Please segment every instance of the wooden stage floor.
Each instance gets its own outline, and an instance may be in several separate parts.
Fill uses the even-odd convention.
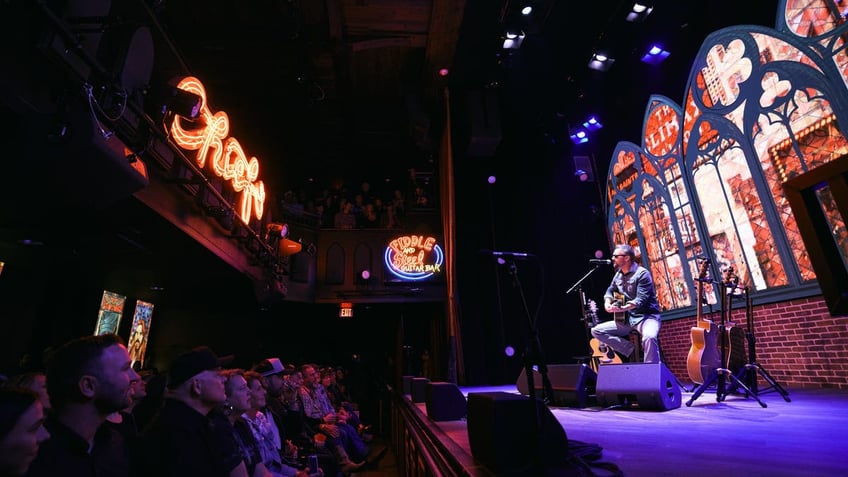
[[[732,477],[737,476],[832,476],[848,474],[848,391],[829,389],[787,389],[790,403],[774,390],[759,393],[759,397],[768,406],[764,409],[752,398],[730,393],[723,402],[717,402],[715,388],[702,393],[689,407],[684,404],[692,398],[692,391],[682,391],[682,407],[666,411],[651,410],[554,407],[548,407],[566,432],[569,442],[596,444],[603,449],[601,461],[615,464],[629,477],[686,476]],[[466,420],[433,423],[450,446],[460,461],[470,463],[469,475],[485,475],[474,461],[469,444]],[[493,387],[461,387],[462,394],[497,391],[517,393],[516,385]],[[426,415],[425,404],[415,405]]]

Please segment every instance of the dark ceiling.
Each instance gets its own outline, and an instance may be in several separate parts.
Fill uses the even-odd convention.
[[[601,177],[616,141],[639,141],[643,111],[650,94],[663,94],[680,102],[693,58],[706,35],[721,27],[748,23],[773,26],[777,0],[746,2],[743,10],[732,0],[698,2],[671,0],[654,2],[655,9],[645,22],[633,24],[624,21],[629,2],[587,2],[536,0],[534,13],[522,21],[527,36],[521,49],[507,52],[501,48],[504,30],[516,20],[519,2],[507,0],[152,0],[146,2],[190,72],[205,83],[211,108],[229,113],[232,131],[249,153],[262,159],[263,179],[276,193],[303,188],[314,179],[315,190],[343,182],[353,188],[363,179],[403,181],[407,169],[434,169],[439,138],[444,124],[443,91],[449,87],[457,135],[458,168],[503,163],[514,173],[516,159],[542,154],[557,162],[579,152],[567,140],[568,125],[580,122],[589,114],[598,114],[605,125],[585,150],[596,155]],[[75,254],[93,255],[82,248],[102,250],[106,263],[127,253],[159,255],[164,263],[177,259],[182,248],[157,245],[164,218],[145,224],[126,208],[117,215],[108,210],[75,215],[44,213],[44,219],[26,218],[46,230],[57,230],[58,242]],[[466,160],[461,156],[473,131],[469,124],[468,93],[484,90],[497,95],[502,144],[489,160]],[[653,38],[660,38],[672,53],[666,62],[655,67],[638,62],[641,52]],[[586,67],[594,48],[606,46],[617,60],[612,70],[601,74]],[[7,173],[0,196],[8,203],[29,192],[29,182]],[[26,71],[28,54],[16,51],[20,37],[4,43],[4,54],[22,61],[14,67]],[[517,176],[527,175],[528,190],[541,188],[534,181],[551,177],[520,166]],[[49,212],[66,200],[57,192],[50,199],[35,195],[32,202],[50,202],[37,207]],[[28,157],[44,139],[32,137],[13,156]],[[21,126],[4,132],[5,142],[14,143],[27,130]],[[8,230],[13,212],[18,208],[4,206],[0,228]],[[468,249],[495,248],[493,243],[471,244]],[[523,211],[516,193],[515,202],[503,207]],[[98,234],[109,238],[111,244],[89,240]],[[538,214],[547,217],[560,215],[562,208]],[[76,228],[73,237],[61,233],[67,226]],[[26,239],[16,231],[8,234],[14,240]],[[445,78],[437,73],[442,67],[450,70]],[[546,188],[568,189],[559,183]],[[580,188],[562,194],[580,194]]]
[[[524,142],[524,149],[567,140],[568,126],[580,123],[590,114],[599,114],[606,127],[591,150],[603,166],[618,139],[638,142],[644,108],[650,94],[663,94],[680,102],[694,55],[707,34],[725,26],[751,23],[773,26],[777,0],[749,2],[742,8],[732,0],[701,2],[672,0],[652,2],[655,8],[643,23],[628,23],[624,18],[633,3],[627,1],[599,2],[487,0],[330,0],[324,1],[270,0],[245,2],[234,0],[155,1],[153,7],[189,68],[206,83],[213,108],[226,110],[233,120],[236,136],[269,165],[280,188],[297,189],[311,177],[325,184],[345,180],[351,185],[367,177],[375,180],[382,174],[396,178],[409,168],[430,168],[443,123],[442,88],[449,85],[454,104],[463,102],[468,91],[494,88],[499,94],[504,139]],[[661,41],[672,54],[664,64],[652,66],[639,62],[642,53],[652,41]],[[617,60],[610,72],[598,73],[586,66],[596,48],[606,48]],[[505,51],[501,46],[504,30],[517,23],[527,33],[522,49]],[[535,6],[532,15],[523,18],[517,12],[526,2]],[[450,68],[447,78],[438,77],[439,68]]]

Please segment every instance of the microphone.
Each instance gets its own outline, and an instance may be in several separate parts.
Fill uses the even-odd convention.
[[[613,264],[613,261],[609,259],[591,259],[590,258],[589,263],[598,264],[604,264],[609,265]]]
[[[516,259],[525,260],[531,257],[534,257],[535,255],[530,253],[524,252],[498,251],[488,250],[481,250],[481,253],[493,256],[494,257],[501,257],[505,259]]]

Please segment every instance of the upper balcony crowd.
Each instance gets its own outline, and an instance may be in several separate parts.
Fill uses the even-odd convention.
[[[280,202],[280,210],[286,220],[294,219],[305,224],[327,229],[355,229],[398,228],[403,227],[410,211],[432,210],[435,205],[433,198],[431,176],[411,172],[408,187],[392,187],[390,181],[386,181],[385,186],[379,189],[372,187],[370,182],[364,181],[355,188],[349,188],[343,185],[336,185],[322,189],[320,193],[310,195],[305,189],[297,193],[291,190],[285,192]]]

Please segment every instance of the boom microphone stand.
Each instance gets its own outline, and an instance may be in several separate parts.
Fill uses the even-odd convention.
[[[566,291],[566,296],[576,290],[578,291],[582,311],[581,316],[587,331],[587,338],[591,343],[591,338],[592,338],[590,330],[593,324],[588,322],[587,311],[588,306],[585,294],[582,288],[582,283],[593,273],[600,267],[596,265],[590,270]],[[598,372],[598,364],[590,353],[588,358],[591,362],[593,371]]]
[[[546,404],[552,402],[553,398],[552,386],[549,380],[546,363],[543,356],[535,320],[529,309],[518,274],[517,267],[513,257],[503,256],[514,285],[518,290],[528,323],[529,333],[524,358],[525,373],[528,385],[528,392],[533,412],[535,435],[535,447],[538,451],[534,464],[539,469],[543,467],[543,457],[541,453],[542,433],[541,417],[539,403],[536,397],[535,382],[533,367],[535,362],[542,381],[542,401]]]
[[[726,368],[727,346],[727,330],[726,325],[732,299],[727,292],[727,286],[722,282],[717,283],[722,296],[721,317],[721,324],[719,328],[720,346],[720,362],[719,367],[715,369],[710,378],[697,388],[690,400],[686,402],[686,406],[690,407],[693,402],[708,388],[716,381],[716,402],[723,402],[728,393],[726,386],[726,379],[729,379],[734,385],[733,389],[742,388],[745,392],[746,397],[751,396],[759,403],[761,407],[765,408],[768,406],[755,394],[737,377],[730,370]]]

